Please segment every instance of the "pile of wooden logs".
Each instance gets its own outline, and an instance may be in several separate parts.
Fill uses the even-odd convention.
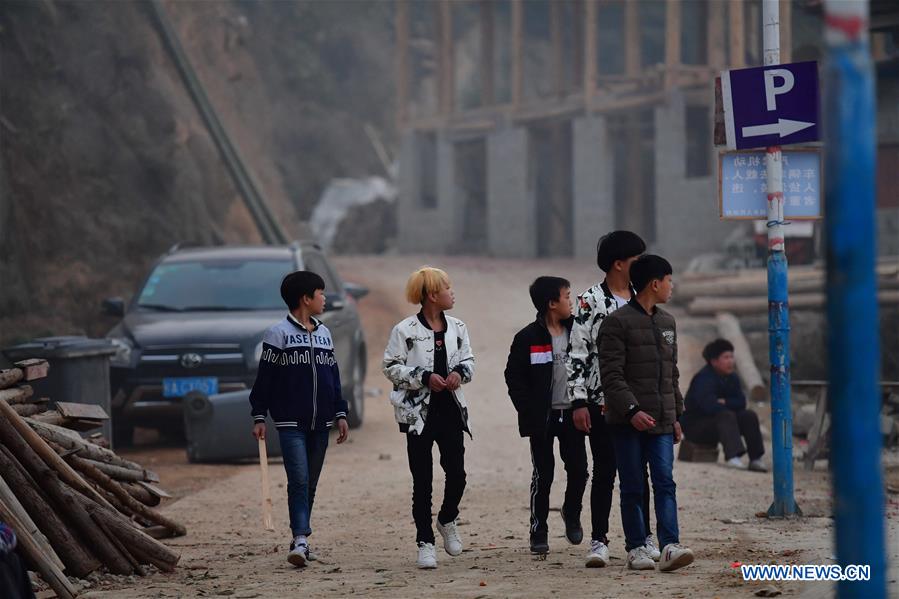
[[[47,375],[47,363],[38,359],[17,363],[15,368],[0,371],[0,518],[16,531],[21,552],[30,570],[38,573],[60,598],[74,597],[78,590],[66,576],[79,578],[104,567],[115,575],[146,574],[145,566],[152,565],[164,571],[172,571],[181,556],[156,539],[187,534],[184,526],[151,509],[167,494],[152,484],[159,481],[155,474],[82,437],[67,426],[82,430],[100,423],[105,415],[94,406],[56,406],[57,410],[47,410],[48,399],[35,399],[28,382]]]
[[[736,315],[765,314],[768,308],[767,293],[767,274],[765,269],[754,269],[733,273],[708,273],[686,274],[676,285],[672,301],[687,305],[688,313],[698,316],[711,316],[723,311]],[[825,292],[826,273],[822,267],[798,267],[789,269],[789,301],[791,309],[824,310],[826,301]],[[899,305],[899,261],[882,261],[877,265],[878,283],[878,299],[881,305]]]

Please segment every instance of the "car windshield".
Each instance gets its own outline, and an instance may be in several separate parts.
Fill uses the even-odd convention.
[[[283,277],[294,269],[290,260],[257,260],[224,260],[164,263],[155,268],[138,297],[138,307],[149,310],[171,311],[279,310],[284,307],[279,290]]]

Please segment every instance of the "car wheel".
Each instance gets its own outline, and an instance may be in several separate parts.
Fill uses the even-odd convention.
[[[347,422],[350,428],[357,428],[362,425],[364,414],[364,402],[365,356],[366,352],[361,348],[359,354],[354,362],[352,374],[352,387],[350,395],[347,399],[349,405],[349,409],[347,417]]]

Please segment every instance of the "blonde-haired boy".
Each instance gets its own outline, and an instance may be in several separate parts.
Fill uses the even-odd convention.
[[[471,434],[467,406],[460,386],[471,381],[474,370],[474,361],[467,328],[462,321],[444,314],[454,306],[455,300],[448,275],[442,270],[425,265],[411,274],[406,285],[406,297],[409,303],[421,305],[419,313],[401,321],[393,328],[384,354],[383,371],[394,387],[390,398],[400,430],[407,434],[407,452],[413,480],[413,516],[417,531],[418,558],[417,565],[421,568],[436,568],[435,538],[431,524],[433,459],[432,448],[435,441],[441,454],[440,462],[446,474],[443,503],[437,517],[437,528],[443,537],[445,552],[455,557],[464,549],[455,524],[466,482],[463,431]]]

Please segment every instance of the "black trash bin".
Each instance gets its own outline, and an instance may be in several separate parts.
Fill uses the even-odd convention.
[[[15,362],[32,358],[46,359],[50,366],[48,377],[30,382],[37,397],[50,397],[51,406],[58,401],[100,405],[111,418],[109,359],[118,349],[106,339],[93,339],[81,336],[61,336],[35,339],[27,343],[4,349],[3,354],[8,360]],[[102,432],[112,445],[112,424],[111,419],[103,423]]]
[[[193,392],[185,396],[183,403],[185,430],[187,441],[187,455],[190,462],[229,462],[258,456],[258,443],[252,435],[253,421],[250,415],[249,389],[208,396],[200,392]],[[269,417],[267,421],[266,442],[268,457],[276,457],[282,455],[277,430]]]

